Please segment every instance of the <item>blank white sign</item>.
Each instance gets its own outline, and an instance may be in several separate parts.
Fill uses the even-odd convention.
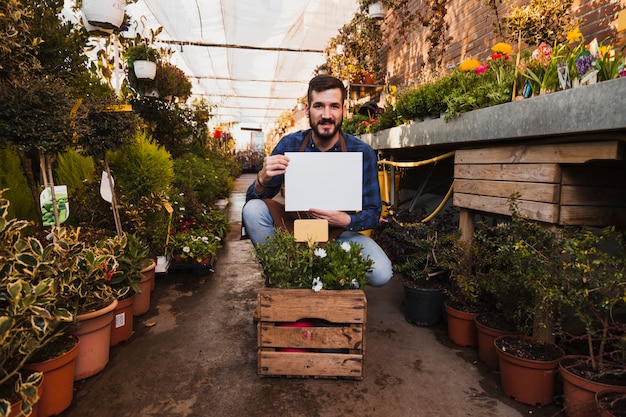
[[[357,211],[362,210],[362,180],[363,158],[362,152],[286,152],[285,156],[289,157],[290,161],[285,173],[285,211],[307,211],[312,208],[328,210]]]

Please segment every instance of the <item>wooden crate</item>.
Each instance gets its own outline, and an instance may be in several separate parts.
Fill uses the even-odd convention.
[[[517,202],[520,213],[538,221],[554,224],[585,224],[593,226],[612,224],[622,225],[626,223],[626,202],[623,196],[626,188],[624,153],[624,144],[620,141],[598,141],[596,142],[512,145],[488,148],[460,150],[456,152],[454,173],[455,179],[453,204],[459,208],[503,215],[510,215],[508,199],[514,192],[519,194]]]
[[[360,290],[323,290],[317,293],[307,289],[283,289],[268,288],[258,291],[259,320],[257,325],[258,333],[258,373],[262,376],[278,376],[362,379],[365,347],[365,336],[367,301],[364,292]],[[284,323],[293,323],[305,319],[312,324],[305,327],[283,327]]]

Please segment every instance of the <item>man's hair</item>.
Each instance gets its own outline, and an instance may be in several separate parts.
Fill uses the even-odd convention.
[[[335,77],[330,75],[325,74],[321,74],[316,76],[310,80],[307,94],[307,98],[310,105],[312,98],[312,92],[322,92],[331,89],[340,89],[342,97],[342,104],[345,102],[347,94],[346,89],[342,81]]]

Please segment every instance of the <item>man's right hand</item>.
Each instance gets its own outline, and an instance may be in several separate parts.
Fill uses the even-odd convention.
[[[258,176],[259,180],[264,184],[268,184],[274,176],[280,175],[285,173],[287,167],[290,160],[289,158],[281,154],[278,154],[267,157],[264,162],[263,168],[259,171]]]

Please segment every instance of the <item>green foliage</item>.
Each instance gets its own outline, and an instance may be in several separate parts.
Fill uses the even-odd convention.
[[[72,148],[57,154],[57,166],[55,170],[57,184],[64,184],[68,186],[68,190],[73,190],[80,191],[85,187],[87,182],[92,180],[95,170],[93,157],[82,155]]]
[[[0,83],[0,100],[3,104],[0,108],[0,146],[10,142],[20,149],[27,151],[36,150],[43,154],[60,152],[71,144],[74,131],[70,113],[76,102],[71,95],[68,87],[62,80],[45,76],[15,79],[11,82]]]
[[[191,259],[200,262],[207,258],[211,259],[215,257],[218,250],[222,247],[220,238],[208,231],[199,229],[195,229],[191,231],[172,235],[170,239],[169,249],[171,254],[180,254],[183,259]]]
[[[232,189],[232,184],[231,175],[227,167],[217,159],[202,158],[194,154],[189,153],[174,160],[174,166],[175,178],[173,182],[174,186],[180,191],[184,193],[187,199],[193,199],[204,205],[209,206],[213,205],[215,201],[218,197],[227,197]]]
[[[367,116],[362,115],[355,112],[350,118],[344,118],[342,125],[342,131],[349,134],[356,134],[358,128],[361,123],[371,119]]]
[[[142,277],[141,271],[151,265],[152,260],[148,258],[149,252],[149,248],[137,235],[126,233],[122,237],[118,237],[120,243],[118,252],[115,255],[118,262],[118,267],[111,277],[109,283],[118,299],[123,298],[132,293],[141,293],[141,289],[139,283]]]
[[[34,11],[32,5],[23,1],[17,0],[5,0],[2,5],[2,9],[0,12],[0,78],[5,79],[13,76],[18,73],[39,68],[41,64],[37,58],[37,46],[42,40],[31,35],[31,27],[34,17]]]
[[[129,202],[138,203],[141,197],[148,197],[152,194],[158,194],[168,190],[174,178],[173,164],[169,152],[157,144],[144,132],[137,131],[133,139],[133,143],[123,149],[116,150],[106,154],[113,169],[113,174],[117,184],[119,184],[119,191]]]
[[[585,327],[588,352],[594,370],[604,371],[604,364],[610,343],[621,343],[623,348],[623,324],[617,321],[615,315],[617,310],[623,308],[626,302],[626,237],[623,231],[619,231],[612,227],[606,227],[599,233],[586,227],[581,227],[565,240],[563,252],[565,257],[563,264],[567,279],[563,289],[563,302],[572,308],[577,318],[581,320]]]
[[[31,194],[27,192],[29,188],[25,177],[21,168],[20,162],[15,150],[11,145],[0,149],[0,189],[9,189],[4,193],[4,197],[11,202],[8,211],[8,218],[17,218],[19,213],[19,218],[34,220],[36,216],[35,213],[34,202]]]
[[[529,45],[538,45],[542,42],[552,43],[565,40],[567,33],[575,29],[578,25],[580,19],[574,18],[572,8],[573,0],[531,0],[528,3],[518,7],[512,7],[507,17],[502,19],[503,24],[507,35],[510,42],[516,43],[520,40]]]
[[[360,244],[332,241],[322,248],[317,244],[310,245],[303,242],[296,242],[293,234],[284,232],[277,229],[274,235],[267,238],[266,242],[256,245],[255,256],[261,265],[266,286],[277,288],[313,288],[317,278],[325,289],[335,289],[333,290],[364,288],[367,273],[371,270],[373,260],[363,258]]]
[[[85,151],[98,160],[104,159],[105,155],[108,150],[118,150],[123,148],[132,143],[132,137],[136,132],[139,125],[139,121],[135,113],[127,111],[114,111],[115,106],[122,104],[120,100],[112,94],[103,96],[92,95],[86,100],[84,105],[89,113],[84,120],[85,129],[80,136],[79,143]]]
[[[45,249],[38,240],[28,234],[30,223],[23,220],[8,219],[9,201],[5,199],[0,190],[0,269],[2,276],[0,283],[0,386],[13,383],[18,397],[24,400],[28,410],[37,395],[29,390],[38,382],[35,377],[23,380],[20,374],[22,367],[35,352],[52,340],[63,322],[73,321],[73,313],[64,308],[60,302],[53,277],[47,276],[47,272],[53,271],[56,265],[45,257]],[[5,404],[6,399],[0,397],[0,403]]]
[[[132,69],[134,61],[139,60],[145,60],[153,62],[158,63],[160,59],[160,55],[157,49],[153,48],[149,46],[144,43],[140,43],[129,47],[124,51],[124,57],[128,64],[129,70]]]

